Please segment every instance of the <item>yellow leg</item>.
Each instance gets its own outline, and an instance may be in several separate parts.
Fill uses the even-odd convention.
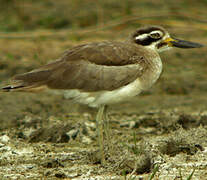
[[[103,116],[105,108],[104,104],[103,106],[101,106],[98,110],[97,116],[96,118],[97,128],[98,138],[101,154],[101,163],[104,164],[105,162],[104,146],[104,142],[103,127]]]

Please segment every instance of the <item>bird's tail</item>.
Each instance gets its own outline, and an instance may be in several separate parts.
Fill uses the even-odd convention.
[[[45,83],[50,75],[50,70],[37,70],[18,75],[13,78],[11,84],[0,89],[4,92],[15,92],[19,91],[34,92],[40,91],[45,89],[46,88]]]
[[[20,89],[24,87],[25,86],[17,85],[9,85],[7,86],[6,86],[2,88],[1,87],[1,91],[6,92],[14,91],[18,91],[18,89]]]
[[[62,63],[60,60],[57,60],[53,62],[43,66],[38,69],[22,74],[16,75],[12,80],[11,84],[2,88],[1,89],[0,87],[1,91],[8,92],[15,92],[19,91],[32,92],[36,92],[41,91],[47,89],[47,84],[55,71]]]

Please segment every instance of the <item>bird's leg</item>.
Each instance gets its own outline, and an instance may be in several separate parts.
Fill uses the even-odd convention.
[[[103,117],[105,106],[104,104],[103,106],[101,106],[98,110],[97,116],[96,119],[97,126],[98,140],[100,148],[101,154],[101,163],[104,164],[105,160],[104,149],[103,128]]]
[[[108,114],[107,111],[108,113],[108,107],[109,106],[105,105],[104,118],[104,131],[106,135],[106,139],[109,150],[110,152],[111,148],[110,133],[110,126]]]

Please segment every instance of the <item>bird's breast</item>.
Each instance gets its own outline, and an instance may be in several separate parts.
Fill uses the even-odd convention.
[[[162,62],[159,56],[154,58],[153,59],[153,60],[149,62],[148,68],[142,76],[140,77],[140,81],[142,85],[143,90],[146,90],[150,88],[159,78],[162,72]]]

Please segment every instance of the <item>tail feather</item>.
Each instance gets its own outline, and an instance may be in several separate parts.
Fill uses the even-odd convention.
[[[26,73],[15,76],[12,80],[12,83],[9,85],[2,88],[1,88],[3,92],[8,92],[21,91],[25,91],[30,92],[39,91],[43,89],[42,87],[45,85],[50,75],[50,71],[32,71],[27,73]]]
[[[24,87],[24,86],[21,85],[17,86],[8,85],[8,86],[2,88],[3,93],[4,92],[7,92],[14,91],[20,88],[20,89]]]
[[[51,63],[41,67],[38,69],[22,74],[17,75],[12,79],[12,83],[9,85],[2,88],[0,89],[5,92],[19,91],[34,92],[39,91],[45,89],[54,69],[58,67],[61,63],[60,59]]]

